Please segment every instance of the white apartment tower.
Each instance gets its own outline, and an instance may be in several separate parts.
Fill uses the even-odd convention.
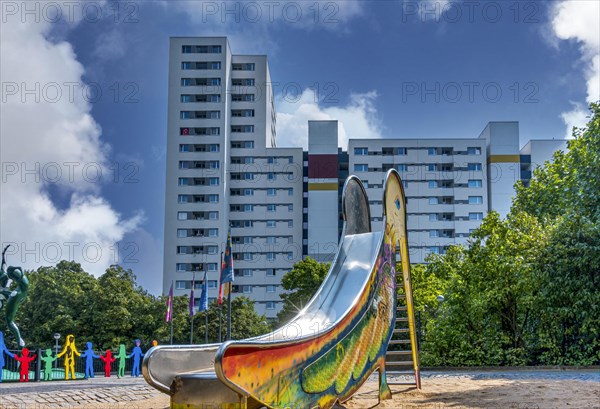
[[[255,300],[258,312],[274,318],[280,308],[281,278],[302,256],[302,203],[302,148],[276,148],[276,115],[267,58],[263,55],[233,55],[226,37],[175,37],[170,40],[165,221],[163,291],[167,292],[173,282],[175,295],[189,294],[194,274],[196,278],[196,298],[200,295],[201,283],[206,270],[210,300],[217,297],[221,258],[230,228],[232,237],[235,274],[234,295],[243,294]]]

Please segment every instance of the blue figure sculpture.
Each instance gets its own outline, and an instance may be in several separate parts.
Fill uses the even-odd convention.
[[[134,359],[131,375],[137,377],[140,375],[140,365],[141,359],[144,355],[140,346],[141,343],[139,339],[135,339],[135,346],[132,352],[128,357],[129,358],[133,357]]]
[[[0,384],[2,381],[2,372],[5,365],[4,354],[6,353],[9,357],[14,358],[14,354],[9,351],[8,350],[6,346],[4,341],[4,337],[2,331],[0,331]]]
[[[87,349],[81,354],[81,358],[85,358],[86,360],[85,373],[85,379],[90,378],[94,378],[93,361],[94,357],[95,358],[97,359],[101,357],[99,355],[95,355],[93,350],[92,347],[92,343],[87,341],[86,345]]]

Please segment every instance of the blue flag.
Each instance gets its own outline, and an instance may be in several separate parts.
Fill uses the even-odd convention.
[[[199,304],[198,308],[199,312],[208,310],[208,285],[206,273],[205,271],[202,290]]]
[[[226,246],[223,264],[224,265],[221,272],[220,283],[221,285],[225,283],[232,282],[234,281],[233,258],[231,240],[231,233],[229,229],[229,231]]]

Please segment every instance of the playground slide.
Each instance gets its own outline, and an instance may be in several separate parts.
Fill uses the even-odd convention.
[[[350,398],[374,370],[379,370],[380,399],[392,397],[385,376],[385,353],[394,328],[396,304],[395,250],[401,238],[405,236],[404,194],[397,171],[391,169],[386,176],[383,203],[383,224],[386,228],[381,232],[371,232],[368,199],[359,178],[350,175],[344,187],[342,202],[344,219],[344,227],[337,254],[326,278],[317,293],[302,311],[286,325],[266,335],[241,341],[229,341],[221,344],[170,346],[158,346],[148,351],[143,361],[143,374],[149,384],[171,395],[171,408],[235,407],[240,408],[330,408],[338,401],[342,402]]]

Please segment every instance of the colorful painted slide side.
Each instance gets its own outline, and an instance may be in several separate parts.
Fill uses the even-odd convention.
[[[391,398],[385,375],[385,359],[387,347],[395,325],[396,297],[396,250],[406,239],[406,225],[405,198],[399,175],[394,169],[386,174],[383,203],[383,232],[371,232],[368,198],[361,182],[356,176],[350,176],[344,186],[342,202],[344,226],[337,254],[321,287],[304,309],[286,325],[269,334],[245,340],[205,345],[158,346],[148,351],[143,362],[143,375],[149,384],[171,395],[171,408],[292,408],[329,408],[350,398],[374,371],[379,371],[379,399]],[[408,262],[408,255],[402,255]]]

